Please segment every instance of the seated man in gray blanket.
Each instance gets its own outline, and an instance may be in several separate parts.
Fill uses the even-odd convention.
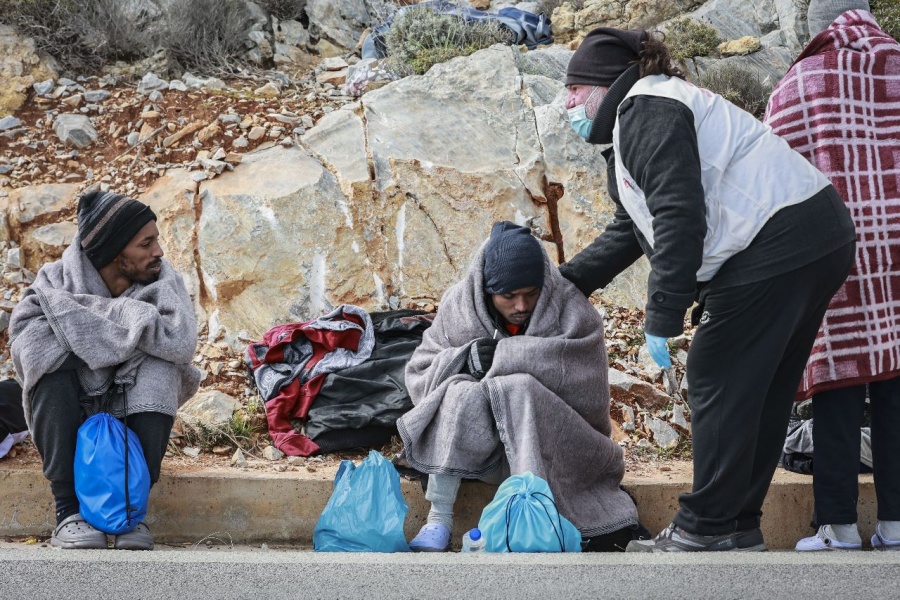
[[[12,314],[10,326],[11,352],[18,375],[22,381],[25,416],[43,461],[43,469],[55,500],[57,525],[50,541],[56,548],[107,548],[107,536],[83,520],[75,490],[74,463],[77,432],[86,415],[102,407],[121,419],[127,398],[127,426],[138,435],[153,483],[157,480],[177,408],[197,391],[200,372],[190,364],[197,344],[196,320],[190,298],[181,277],[163,257],[155,215],[145,204],[110,192],[92,192],[81,197],[78,204],[78,233],[59,261],[44,265]],[[154,540],[144,522],[132,531],[115,537],[115,549],[152,550]]]
[[[465,278],[445,293],[435,320],[406,368],[406,384],[415,407],[397,422],[407,460],[414,468],[429,474],[426,497],[432,503],[427,522],[409,545],[415,551],[444,551],[449,548],[453,522],[453,507],[462,477],[500,483],[505,476],[530,471],[548,481],[561,514],[581,531],[585,551],[622,551],[629,541],[647,533],[639,524],[635,504],[620,487],[624,471],[623,451],[610,438],[608,368],[601,315],[577,289],[562,277],[530,230],[507,221],[494,224],[490,237],[476,255]]]

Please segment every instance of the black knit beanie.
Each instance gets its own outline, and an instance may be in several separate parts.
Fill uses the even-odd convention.
[[[624,30],[602,26],[589,32],[570,60],[567,70],[566,86],[577,84],[608,87],[612,85],[626,69],[637,61],[647,32],[643,30]]]
[[[111,262],[149,221],[155,221],[157,217],[148,206],[140,202],[112,192],[102,192],[96,191],[81,196],[78,203],[77,213],[79,234],[82,249],[95,268],[100,269]]]
[[[544,258],[540,243],[532,234],[529,228],[516,225],[508,221],[503,221],[494,224],[484,252],[484,288],[486,293],[494,295],[508,293],[519,289],[531,287],[542,287],[544,279]]]

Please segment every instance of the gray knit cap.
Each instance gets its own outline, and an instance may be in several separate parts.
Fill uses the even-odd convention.
[[[811,38],[827,28],[830,24],[842,14],[848,10],[861,9],[866,11],[870,11],[869,1],[865,0],[810,0],[807,13],[807,17],[809,33]]]

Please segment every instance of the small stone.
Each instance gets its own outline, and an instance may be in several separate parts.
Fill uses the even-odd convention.
[[[746,55],[758,51],[761,47],[761,43],[759,39],[753,36],[745,36],[736,40],[732,40],[724,42],[717,47],[718,51],[724,56],[722,57]]]
[[[648,416],[646,419],[647,426],[652,433],[657,445],[663,449],[672,449],[676,447],[680,439],[679,433],[663,420]]]
[[[5,311],[0,311],[0,332],[6,331],[9,325],[10,319],[10,314]]]
[[[317,471],[318,470],[314,467],[310,465],[307,465],[306,468],[307,471],[311,473],[313,473]]]
[[[19,119],[13,116],[9,115],[0,119],[0,131],[4,131],[18,127],[22,126],[23,122]]]
[[[185,447],[182,452],[187,456],[193,458],[197,458],[201,452],[200,448],[192,447]]]
[[[241,136],[237,138],[232,142],[232,147],[236,149],[243,149],[249,147],[249,142],[245,136]]]
[[[636,447],[640,449],[647,449],[652,447],[652,445],[649,440],[642,438],[636,443]]]
[[[227,454],[230,450],[230,446],[219,445],[221,446],[217,446],[213,447],[212,451],[214,454],[221,455]]]
[[[317,83],[325,84],[329,84],[337,86],[346,83],[348,70],[344,69],[339,71],[325,71],[316,76]]]
[[[8,266],[16,269],[21,268],[21,248],[12,248],[7,251],[6,261]]]
[[[163,95],[161,91],[157,90],[153,90],[148,97],[148,99],[152,102],[159,102],[163,99]]]
[[[289,468],[288,465],[283,464],[273,465],[273,470],[277,472],[285,472]]]
[[[248,139],[252,141],[256,141],[263,137],[266,133],[266,127],[257,126],[252,128],[248,135]]]
[[[174,80],[169,83],[169,90],[175,90],[185,92],[189,89],[186,84],[180,80]]]
[[[55,84],[53,79],[48,79],[44,81],[38,82],[33,84],[33,88],[36,94],[40,96],[43,96],[51,93],[54,89]]]
[[[237,467],[243,467],[247,466],[247,462],[241,449],[237,448],[231,459],[231,465]]]
[[[259,96],[268,97],[277,97],[281,95],[281,89],[280,85],[275,82],[270,81],[263,86],[254,90],[254,94]]]
[[[62,100],[63,103],[71,107],[75,108],[79,106],[83,101],[83,96],[80,94],[76,94],[66,98]]]
[[[292,466],[305,466],[306,462],[305,458],[298,456],[288,456],[287,459],[288,464]]]
[[[128,145],[132,147],[136,145],[140,140],[140,134],[137,132],[130,132],[126,138]]]
[[[148,95],[154,91],[165,90],[169,88],[169,83],[160,78],[152,72],[149,72],[143,77],[137,89],[138,93],[144,95]]]
[[[677,428],[689,433],[691,432],[691,425],[686,417],[684,404],[676,403],[673,405],[672,416],[670,420],[671,424]]]
[[[94,90],[85,92],[84,97],[87,102],[95,103],[104,101],[110,97],[110,92],[106,90]]]
[[[21,271],[14,271],[12,272],[8,272],[3,275],[3,279],[9,284],[13,284],[13,285],[21,283],[24,281]]]
[[[335,57],[326,57],[321,61],[320,66],[324,71],[340,71],[349,67],[348,63],[340,55]]]
[[[672,470],[670,466],[665,466],[665,465],[659,467],[659,471],[664,472],[668,472]]]
[[[222,114],[218,116],[218,120],[224,123],[238,124],[242,121],[240,115],[234,114]]]
[[[84,115],[72,114],[60,114],[54,122],[54,129],[61,142],[67,145],[73,145],[79,148],[84,148],[89,146],[97,140],[99,134],[93,126],[89,117]]]
[[[285,456],[283,452],[273,446],[267,446],[263,451],[263,457],[270,461],[274,461],[279,460]]]

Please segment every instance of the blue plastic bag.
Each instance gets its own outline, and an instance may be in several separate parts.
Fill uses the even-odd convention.
[[[147,511],[150,483],[150,476],[138,435],[109,413],[101,412],[90,417],[79,427],[74,467],[76,495],[80,504],[80,513],[88,523],[107,534],[118,535],[132,531],[144,518]]]
[[[486,541],[486,552],[581,552],[581,535],[575,526],[558,512],[552,493],[546,481],[530,472],[526,472],[506,479],[497,491],[493,500],[483,511],[478,526]]]
[[[408,552],[409,548],[403,529],[408,507],[401,493],[399,475],[394,466],[377,451],[371,451],[358,467],[350,460],[343,460],[335,477],[334,490],[315,527],[313,538],[314,550],[326,552]]]

